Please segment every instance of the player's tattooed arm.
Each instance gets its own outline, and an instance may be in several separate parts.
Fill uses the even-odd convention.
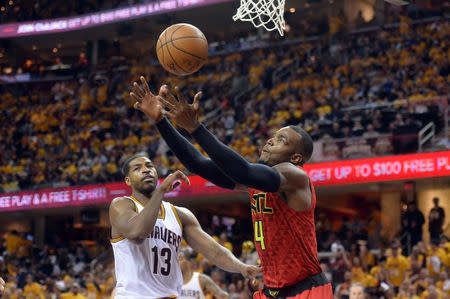
[[[225,271],[235,273],[240,273],[245,277],[254,277],[262,272],[260,268],[252,265],[248,265],[243,263],[238,259],[227,249],[218,243],[202,229],[196,217],[188,209],[176,207],[183,227],[183,234],[187,243],[196,251],[204,256],[212,263]]]
[[[180,171],[176,171],[176,172],[168,176],[153,193],[151,198],[145,205],[143,210],[139,213],[136,212],[134,204],[128,199],[123,197],[114,199],[110,206],[109,213],[111,223],[113,227],[113,231],[117,232],[122,237],[132,240],[141,240],[147,238],[150,233],[152,232],[157,218],[164,194],[173,190],[178,184],[181,179],[189,185],[189,179]]]
[[[209,277],[203,274],[200,274],[199,278],[200,284],[204,293],[208,293],[212,295],[214,298],[221,299],[228,299],[229,297],[228,293],[223,290]]]

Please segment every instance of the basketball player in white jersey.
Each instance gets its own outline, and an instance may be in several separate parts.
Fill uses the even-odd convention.
[[[211,278],[204,274],[197,272],[193,271],[191,262],[188,253],[182,250],[179,255],[179,260],[182,273],[183,277],[183,285],[179,299],[206,299],[205,294],[207,293],[211,294],[214,298],[219,299],[228,299],[228,294],[219,287]]]
[[[194,249],[223,270],[241,274],[247,277],[253,277],[260,272],[260,268],[242,263],[228,250],[219,244],[203,231],[196,217],[187,209],[174,206],[167,202],[163,201],[163,195],[176,187],[180,179],[189,184],[188,178],[180,171],[171,174],[156,188],[158,178],[156,170],[151,161],[145,154],[137,154],[127,159],[123,164],[122,171],[125,176],[125,183],[132,188],[132,196],[115,198],[110,205],[109,214],[112,227],[111,233],[115,264],[116,285],[115,294],[115,299],[140,299],[173,298],[178,297],[183,283],[183,279],[178,259],[182,237]]]

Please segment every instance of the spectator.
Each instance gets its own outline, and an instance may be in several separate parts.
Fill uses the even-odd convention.
[[[31,298],[35,299],[36,298],[41,299],[45,299],[45,296],[43,286],[36,282],[35,282],[34,278],[32,274],[28,274],[26,278],[26,286],[25,284],[23,295],[24,293],[25,298]]]
[[[403,231],[409,235],[410,244],[406,244],[409,253],[411,247],[412,247],[422,240],[422,233],[423,227],[425,220],[422,212],[417,209],[416,203],[412,202],[408,204],[406,213],[404,214],[403,221]],[[408,238],[405,238],[406,242]]]
[[[335,290],[335,299],[348,299],[350,294],[350,290],[352,278],[352,276],[351,272],[345,272],[344,276],[344,280],[342,283],[338,284]]]
[[[365,290],[363,285],[357,283],[353,283],[350,288],[350,292],[349,299],[365,299]]]
[[[439,205],[439,198],[434,196],[433,201],[434,207],[430,210],[429,217],[429,225],[428,229],[430,234],[430,238],[431,242],[438,242],[440,241],[440,237],[443,231],[443,227],[445,222],[445,210],[441,207]]]
[[[16,230],[12,230],[10,234],[8,234],[5,236],[6,244],[6,250],[9,255],[14,256],[15,256],[17,252],[19,247],[22,240],[22,238],[21,238]]]
[[[88,299],[84,295],[80,293],[79,287],[75,285],[71,288],[70,292],[68,292],[61,294],[60,299]]]
[[[400,246],[399,242],[396,240],[392,242],[391,249],[391,256],[388,257],[386,263],[386,269],[388,270],[387,277],[388,282],[394,286],[396,292],[398,292],[399,288],[406,277],[406,271],[410,268],[410,264],[407,258],[401,254]]]

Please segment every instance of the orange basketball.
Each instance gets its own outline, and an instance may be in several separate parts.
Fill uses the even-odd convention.
[[[167,71],[180,76],[191,74],[199,70],[207,60],[208,54],[208,45],[207,40],[202,32],[194,26],[186,23],[179,23],[166,28],[161,34],[157,42],[156,47],[157,56],[160,63]]]

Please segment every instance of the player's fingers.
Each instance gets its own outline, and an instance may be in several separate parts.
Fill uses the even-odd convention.
[[[248,279],[247,281],[247,285],[250,291],[251,290],[252,292],[256,292],[258,289],[258,283],[257,279]]]
[[[169,90],[167,85],[165,84],[164,84],[160,87],[158,95],[162,97],[166,97],[168,94]]]
[[[130,92],[130,96],[138,102],[142,102],[142,98],[138,96],[133,92]]]
[[[4,279],[0,277],[0,295],[4,292],[5,288],[5,284],[6,284],[4,280],[2,280]]]
[[[144,97],[145,93],[136,81],[135,83],[134,81],[133,86],[133,92],[137,94],[138,96],[143,97]]]
[[[175,115],[169,111],[165,111],[164,109],[163,114],[165,116],[167,116],[171,119],[175,119],[176,117],[176,115]]]
[[[140,78],[143,88],[145,92],[153,95],[150,90],[148,83],[144,76],[141,76]]]
[[[137,102],[133,105],[134,109],[140,110],[140,104],[141,103]]]
[[[262,271],[262,267],[258,266],[254,266],[254,270],[256,275],[261,274],[263,270]]]
[[[175,86],[174,91],[175,89],[175,93],[177,100],[181,103],[186,103],[186,102],[182,95],[181,94],[180,90],[178,86]]]
[[[203,94],[201,91],[199,92],[197,92],[194,97],[193,103],[192,105],[195,110],[198,110],[199,108],[199,103],[201,98]]]
[[[177,173],[178,178],[182,180],[187,184],[190,185],[190,181],[188,177],[181,171],[178,170]]]
[[[167,85],[163,85],[160,90],[160,94],[158,94],[168,102],[175,106],[175,105],[179,104],[179,102],[175,97],[170,91],[168,86]]]
[[[176,112],[177,106],[173,104],[173,103],[162,97],[161,96],[160,100],[164,107],[165,107],[171,110],[175,110]]]
[[[176,97],[170,92],[168,92],[166,99],[172,103],[172,104],[177,105],[180,103]]]

